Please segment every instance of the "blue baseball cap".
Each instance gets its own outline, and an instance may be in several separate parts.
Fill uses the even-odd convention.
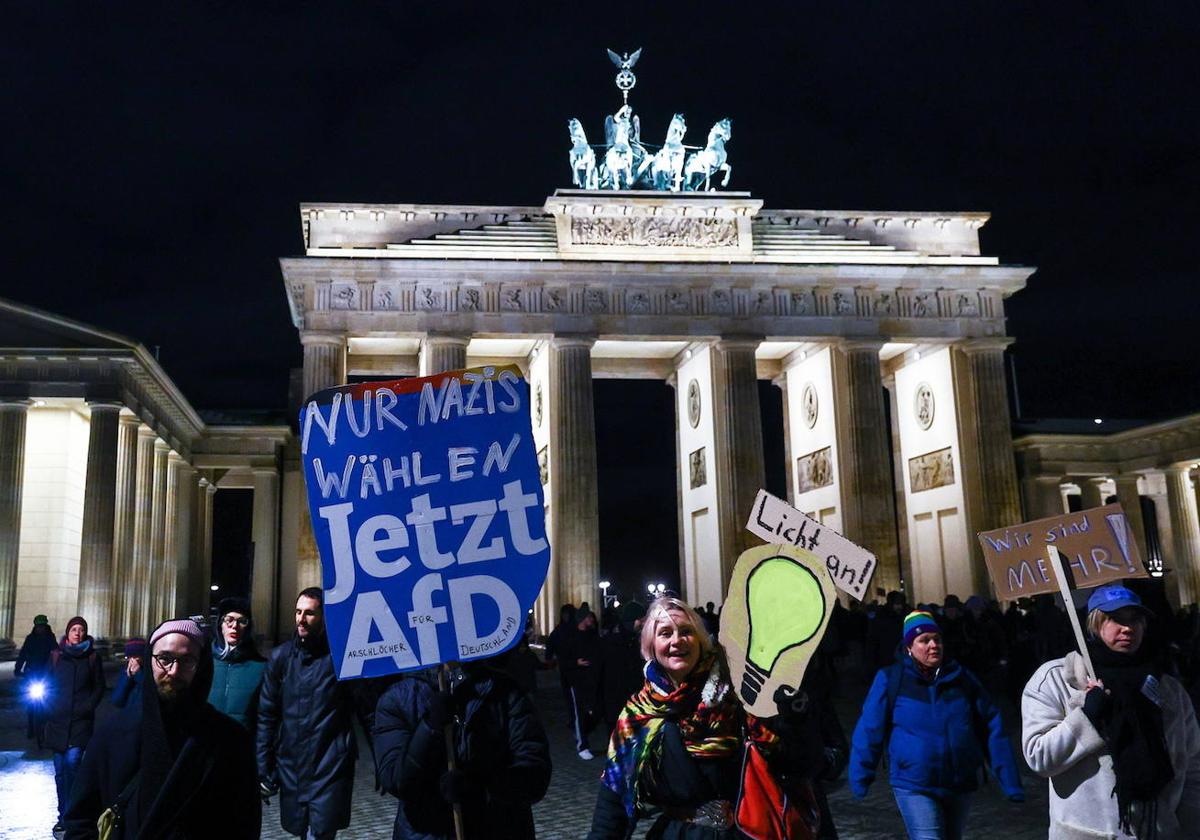
[[[1099,609],[1106,613],[1111,613],[1126,607],[1134,607],[1149,615],[1153,615],[1151,611],[1146,608],[1137,594],[1123,586],[1114,584],[1098,587],[1090,596],[1088,602],[1088,611]]]

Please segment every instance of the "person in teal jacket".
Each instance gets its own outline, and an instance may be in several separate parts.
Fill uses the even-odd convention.
[[[214,673],[208,703],[254,732],[258,692],[267,660],[257,650],[252,633],[253,627],[250,603],[244,598],[231,597],[222,600],[219,605],[218,636],[213,642]]]
[[[963,836],[972,792],[977,788],[986,761],[990,765],[1006,797],[1013,802],[1024,802],[1023,788],[1014,752],[1004,731],[1001,716],[976,677],[958,663],[945,659],[940,630],[931,613],[920,611],[909,613],[904,622],[904,652],[893,665],[879,670],[867,697],[852,739],[849,778],[850,789],[859,799],[866,796],[885,746],[889,757],[889,781],[911,840],[960,840]]]

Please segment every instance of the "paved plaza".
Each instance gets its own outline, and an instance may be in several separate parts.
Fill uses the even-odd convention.
[[[51,753],[27,749],[24,713],[16,696],[11,662],[0,664],[0,838],[7,840],[47,840],[51,837],[55,798]],[[548,796],[533,810],[540,840],[579,840],[587,834],[602,762],[583,762],[575,755],[554,674],[545,672],[536,698],[550,736],[554,770]],[[1045,837],[1048,822],[1045,783],[1027,776],[1027,801],[1023,806],[1006,803],[995,784],[988,784],[976,794],[967,834],[971,838],[1007,838],[1017,840]],[[905,836],[886,781],[880,781],[864,801],[855,800],[844,784],[830,796],[840,836],[852,840],[881,840]],[[364,745],[356,779],[353,825],[340,836],[351,838],[390,837],[397,801],[374,791],[374,774]],[[264,809],[264,838],[283,840],[288,837],[278,826],[278,807],[274,804]],[[847,732],[851,731],[857,710],[849,701],[842,701],[837,709]],[[105,717],[112,712],[106,701],[100,712]],[[644,824],[635,836],[641,839],[649,826]],[[1015,712],[1010,706],[1008,718],[1015,725]],[[598,734],[592,744],[598,748],[601,740]]]

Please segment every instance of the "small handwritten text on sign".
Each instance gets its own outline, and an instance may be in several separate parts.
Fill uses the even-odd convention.
[[[544,527],[544,503],[531,432],[528,385],[514,366],[451,371],[426,378],[355,384],[324,390],[308,398],[300,414],[301,450],[314,533],[321,557],[328,633],[339,678],[371,677],[499,654],[519,641],[527,614],[543,584],[551,555]]]
[[[1046,555],[1046,546],[1053,546],[1062,554],[1064,566],[1070,569],[1076,588],[1089,588],[1123,579],[1147,576],[1126,516],[1117,503],[1076,513],[1069,513],[978,534],[988,569],[999,597],[1008,600],[1044,593],[1059,592],[1059,586],[1054,570]]]
[[[837,532],[806,516],[783,501],[764,490],[760,490],[755,502],[746,528],[769,544],[786,544],[800,547],[816,554],[822,558],[835,585],[856,599],[863,600],[877,563],[875,555],[850,541]]]

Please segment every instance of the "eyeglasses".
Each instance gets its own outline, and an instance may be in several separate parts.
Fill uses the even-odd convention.
[[[194,656],[187,656],[177,657],[169,653],[162,653],[153,655],[154,661],[165,671],[170,671],[173,666],[178,666],[179,670],[184,671],[190,671],[195,669],[198,664],[198,658]]]
[[[249,626],[250,620],[244,617],[238,618],[227,616],[222,621],[223,625],[227,627],[232,627],[236,626],[242,628]]]

